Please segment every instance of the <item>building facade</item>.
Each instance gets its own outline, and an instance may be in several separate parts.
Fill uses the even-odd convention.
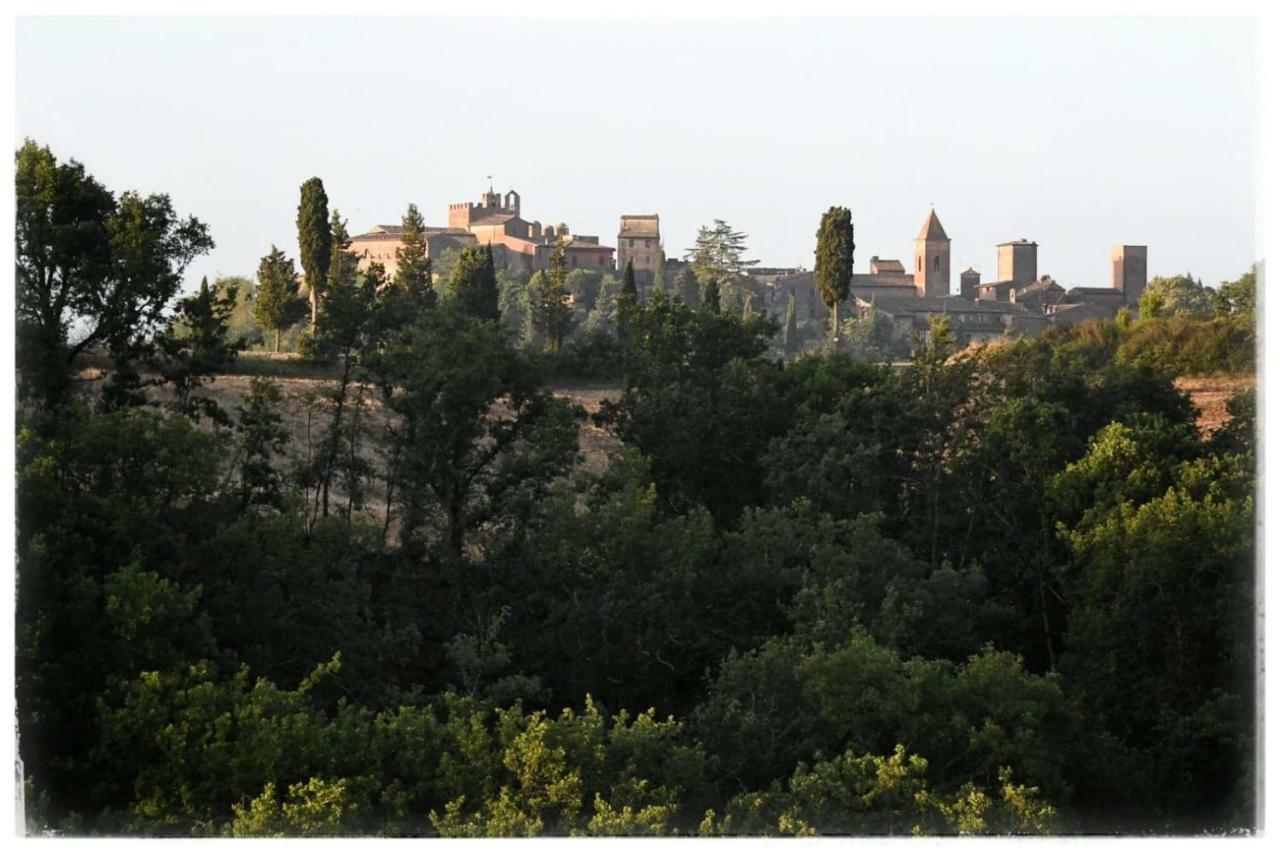
[[[619,231],[617,237],[617,267],[619,271],[625,270],[627,263],[631,262],[637,281],[644,285],[652,283],[658,266],[662,261],[662,249],[659,218],[657,214],[628,214],[620,217]]]
[[[482,194],[479,203],[461,202],[449,205],[447,227],[427,227],[428,257],[437,257],[441,251],[474,243],[491,246],[497,267],[515,267],[523,272],[544,269],[557,243],[564,243],[566,265],[570,270],[577,269],[605,272],[614,270],[614,248],[600,244],[598,235],[574,235],[564,224],[553,226],[522,219],[520,195],[512,189],[502,196],[491,189]],[[351,250],[358,255],[361,270],[375,262],[382,263],[393,277],[395,266],[395,249],[399,244],[401,230],[399,226],[375,226],[367,232],[351,239]]]

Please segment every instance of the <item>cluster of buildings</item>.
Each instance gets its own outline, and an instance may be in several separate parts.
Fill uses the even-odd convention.
[[[960,294],[951,293],[951,242],[936,212],[931,210],[917,235],[910,269],[897,259],[871,256],[866,273],[853,273],[849,292],[857,315],[886,317],[895,336],[904,338],[914,332],[927,335],[930,316],[945,314],[961,344],[1014,334],[1033,334],[1051,323],[1069,323],[1095,317],[1112,318],[1122,306],[1135,306],[1147,283],[1147,246],[1118,244],[1111,251],[1111,287],[1065,287],[1038,272],[1037,243],[1024,238],[997,245],[996,279],[983,283],[981,273],[970,268],[960,274]],[[547,225],[522,218],[520,196],[514,189],[501,196],[490,187],[478,203],[462,202],[449,205],[447,226],[426,228],[428,258],[472,243],[491,246],[498,267],[514,266],[527,273],[546,267],[553,246],[562,241],[568,268],[612,273],[631,264],[642,289],[652,282],[659,265],[666,264],[669,282],[681,262],[664,258],[658,214],[629,214],[621,216],[616,248],[601,244],[597,235],[573,234],[565,224]],[[751,275],[765,292],[765,307],[780,317],[794,294],[799,316],[817,320],[828,316],[814,285],[813,272],[800,269],[755,268]],[[361,268],[378,261],[394,276],[401,229],[398,225],[379,225],[351,239],[351,250],[358,255]]]
[[[1121,307],[1136,305],[1147,283],[1147,246],[1117,244],[1111,251],[1111,287],[1062,287],[1049,276],[1038,275],[1037,244],[1024,238],[997,245],[996,280],[983,282],[981,273],[970,268],[960,274],[960,295],[952,295],[950,271],[951,241],[935,211],[931,210],[916,238],[911,270],[899,260],[871,256],[866,273],[853,273],[849,290],[858,317],[877,315],[887,318],[896,338],[905,338],[913,332],[927,336],[930,316],[947,315],[960,344],[1018,334],[1033,334],[1051,323],[1072,323],[1091,318],[1113,318]],[[815,320],[827,314],[816,293],[812,272],[798,271],[772,280],[770,301],[776,308],[795,294],[799,312]]]
[[[448,249],[458,250],[471,243],[492,246],[495,262],[499,268],[514,266],[530,273],[546,267],[549,256],[557,242],[564,241],[566,262],[570,269],[585,269],[604,272],[614,270],[614,248],[600,244],[598,236],[574,234],[563,224],[545,226],[539,221],[529,221],[522,218],[520,196],[514,189],[501,196],[490,187],[477,204],[462,202],[449,205],[447,226],[426,228],[427,256],[435,259]],[[400,243],[402,227],[398,225],[376,225],[370,230],[351,239],[350,251],[357,255],[362,270],[372,263],[381,263],[392,278],[396,270],[396,250]]]

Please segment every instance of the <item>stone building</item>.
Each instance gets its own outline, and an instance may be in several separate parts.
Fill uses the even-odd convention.
[[[514,189],[501,196],[490,188],[477,204],[462,202],[449,205],[448,226],[427,228],[428,257],[437,257],[441,251],[474,243],[492,246],[496,266],[500,268],[513,266],[526,272],[545,268],[551,252],[558,241],[564,241],[566,263],[569,269],[585,269],[604,272],[614,270],[614,249],[600,244],[597,235],[573,235],[565,225],[544,226],[538,221],[526,221],[521,216],[521,198]],[[394,254],[400,238],[400,226],[376,226],[370,231],[352,238],[350,249],[358,255],[361,269],[376,261],[384,263],[390,275],[394,275]]]
[[[396,251],[401,244],[402,225],[375,225],[368,232],[351,238],[350,251],[356,254],[359,259],[358,267],[363,271],[372,263],[381,263],[386,270],[388,279],[394,278],[397,268]],[[460,250],[463,246],[477,242],[476,237],[465,229],[429,227],[425,229],[428,257],[437,257],[447,249]]]
[[[1112,288],[1123,292],[1127,304],[1136,305],[1144,292],[1147,282],[1147,247],[1140,245],[1115,245],[1111,251],[1112,277]]]
[[[651,284],[658,266],[662,259],[659,218],[657,214],[640,215],[636,214],[628,214],[620,217],[620,224],[617,239],[617,267],[619,271],[625,270],[627,263],[631,262],[638,283],[645,285]]]
[[[960,346],[1018,335],[1033,334],[1043,329],[1048,321],[1043,315],[1010,302],[965,299],[961,296],[921,296],[917,297],[879,296],[874,298],[857,297],[854,301],[858,316],[864,318],[876,313],[888,319],[895,341],[907,341],[914,332],[928,341],[930,317],[945,316]]]

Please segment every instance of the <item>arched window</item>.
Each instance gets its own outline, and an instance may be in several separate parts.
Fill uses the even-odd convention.
[[[917,267],[918,271],[922,270],[922,257],[917,256]]]
[[[934,272],[940,272],[940,257],[935,255],[934,264]]]

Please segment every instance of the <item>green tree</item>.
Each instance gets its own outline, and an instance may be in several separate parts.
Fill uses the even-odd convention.
[[[535,329],[546,338],[549,353],[558,352],[563,339],[571,329],[573,318],[573,309],[568,303],[568,294],[565,283],[567,276],[564,255],[564,241],[558,241],[550,254],[547,271],[536,273],[530,284],[533,324]]]
[[[839,307],[848,297],[853,267],[854,233],[850,210],[842,207],[831,207],[823,216],[818,230],[814,279],[820,297],[831,312],[831,338],[836,341],[839,331]]]
[[[317,322],[326,279],[329,273],[333,248],[327,197],[321,178],[313,177],[302,184],[297,215],[297,225],[300,260],[309,293],[312,327]]]
[[[759,261],[745,259],[746,247],[746,233],[734,231],[724,220],[715,219],[712,226],[700,226],[694,246],[688,249],[685,257],[700,282],[704,284],[712,278],[735,278],[745,274]]]
[[[1215,315],[1240,316],[1250,323],[1254,321],[1256,309],[1256,283],[1258,264],[1234,281],[1224,281],[1214,293],[1214,311]]]
[[[348,503],[347,516],[361,501],[360,483],[367,467],[359,453],[360,435],[360,416],[363,405],[366,363],[380,335],[378,296],[386,287],[381,264],[372,264],[362,278],[357,271],[358,259],[348,250],[349,242],[345,225],[335,209],[331,224],[331,242],[333,250],[326,288],[326,307],[302,350],[309,358],[337,362],[340,371],[336,384],[327,393],[332,403],[331,416],[310,476],[315,492],[312,520],[330,515],[330,495],[335,477],[341,470],[346,482]],[[357,395],[354,400],[349,396],[354,381]]]
[[[447,295],[466,313],[479,319],[494,321],[501,319],[498,288],[491,249],[473,243],[464,247],[455,266],[447,287]]]
[[[67,400],[74,361],[85,350],[102,347],[122,359],[131,357],[163,323],[190,261],[214,247],[206,227],[194,218],[180,219],[174,212],[168,196],[124,192],[118,199],[87,173],[79,162],[59,163],[48,149],[28,139],[16,155],[16,309],[20,400],[31,399],[48,408]]]
[[[654,293],[665,292],[666,288],[666,280],[665,269],[666,261],[665,252],[660,244],[657,251],[656,262],[652,285],[652,289]]]
[[[1179,276],[1152,279],[1139,300],[1139,317],[1144,320],[1159,317],[1185,316],[1206,317],[1213,313],[1215,292],[1187,274]]]
[[[160,373],[165,382],[172,384],[176,399],[173,407],[185,416],[197,419],[206,415],[217,424],[228,424],[230,419],[212,398],[195,396],[195,391],[233,363],[244,342],[228,340],[227,329],[237,301],[237,291],[233,286],[219,294],[209,286],[207,278],[202,278],[199,291],[179,302],[178,312],[169,328],[159,335],[156,342],[160,357]]]
[[[509,347],[501,327],[455,310],[428,312],[386,358],[379,378],[386,404],[401,421],[396,430],[400,443],[397,476],[402,539],[413,553],[422,554],[429,542],[438,540],[445,556],[459,560],[478,530],[516,518],[570,465],[578,449],[574,408],[541,390],[537,376],[520,354]]]
[[[257,274],[258,286],[252,304],[253,315],[264,328],[274,332],[274,352],[280,352],[280,332],[299,320],[305,311],[305,304],[298,298],[299,286],[297,275],[293,261],[273,245],[270,253],[261,259]]]
[[[401,242],[396,251],[396,274],[393,282],[414,303],[426,305],[433,304],[435,299],[424,221],[415,204],[410,204],[402,220]]]

